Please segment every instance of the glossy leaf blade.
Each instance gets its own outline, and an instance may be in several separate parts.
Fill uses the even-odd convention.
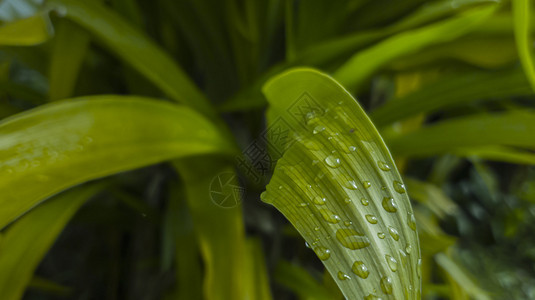
[[[12,300],[21,299],[27,285],[30,281],[34,271],[37,266],[70,219],[83,203],[98,192],[103,187],[99,185],[90,185],[68,191],[57,196],[36,208],[21,218],[5,232],[0,244],[0,293],[3,299]]]
[[[85,181],[183,156],[207,153],[228,153],[232,151],[230,144],[218,134],[218,129],[202,116],[188,108],[145,98],[113,96],[96,96],[46,105],[11,117],[0,123],[0,190],[2,194],[0,201],[0,229],[44,199],[62,190]]]
[[[417,263],[420,256],[418,239],[411,206],[400,176],[386,147],[376,129],[362,109],[346,90],[330,77],[311,69],[297,69],[278,76],[266,84],[264,92],[270,104],[270,125],[285,124],[293,141],[277,164],[274,174],[262,197],[264,201],[272,204],[286,216],[320,258],[348,300],[375,296],[390,299],[418,299],[421,284],[417,272]]]

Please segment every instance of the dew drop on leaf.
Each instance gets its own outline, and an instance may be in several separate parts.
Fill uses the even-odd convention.
[[[336,224],[340,222],[340,217],[330,210],[328,209],[320,209],[320,212],[324,220],[332,224]]]
[[[371,186],[371,182],[369,181],[363,181],[363,184],[364,188],[370,188]]]
[[[393,184],[394,190],[400,194],[402,194],[406,193],[405,187],[404,184],[398,181],[393,181]]]
[[[316,126],[313,130],[313,134],[317,134],[325,130],[325,127],[320,125]]]
[[[392,197],[384,197],[382,203],[383,208],[388,212],[393,213],[397,212],[397,205]]]
[[[397,271],[398,263],[396,259],[389,255],[385,255],[385,258],[388,265],[392,272],[396,272]]]
[[[369,201],[365,198],[361,198],[361,203],[363,206],[367,206],[369,205]]]
[[[377,163],[379,168],[384,171],[390,171],[391,169],[389,165],[382,161],[378,161]]]
[[[313,198],[312,202],[317,205],[325,205],[326,201],[326,198],[319,196],[317,196]]]
[[[337,276],[339,276],[337,277],[341,280],[346,280],[351,279],[351,277],[344,273],[345,272],[339,271]]]
[[[386,294],[391,294],[393,289],[392,286],[392,280],[391,278],[387,276],[383,276],[381,279],[380,284],[382,291]]]
[[[352,266],[352,270],[354,274],[355,274],[361,278],[365,279],[369,276],[369,272],[368,269],[365,264],[361,261],[355,261]]]
[[[377,224],[378,222],[377,218],[374,216],[370,214],[367,214],[365,217],[368,222],[372,224]]]
[[[416,221],[414,216],[415,215],[410,212],[408,212],[407,219],[407,223],[410,228],[414,231],[416,230]]]
[[[388,229],[389,233],[394,240],[397,241],[399,240],[399,234],[397,230],[391,226],[388,226]]]
[[[320,260],[324,261],[330,258],[331,254],[330,253],[331,251],[327,248],[321,246],[317,246],[319,247],[314,248],[314,251]]]
[[[325,160],[326,164],[330,167],[332,168],[336,168],[340,166],[341,164],[341,163],[340,159],[332,155],[330,155],[325,158]]]
[[[384,233],[383,232],[379,232],[378,234],[377,232],[377,236],[381,239],[384,239],[386,237]]]
[[[367,237],[353,229],[338,229],[336,233],[336,237],[339,242],[345,247],[352,250],[361,249],[366,247],[370,245],[370,241]]]

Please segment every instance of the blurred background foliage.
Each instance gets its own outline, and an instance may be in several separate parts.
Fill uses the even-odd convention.
[[[166,99],[185,97],[184,102],[203,111],[194,89],[180,96],[175,92],[192,80],[222,115],[243,150],[265,130],[263,115],[267,103],[259,89],[268,78],[292,66],[311,66],[331,74],[355,96],[380,130],[403,175],[415,209],[423,255],[423,299],[535,299],[535,239],[532,233],[535,220],[535,137],[533,43],[530,34],[534,25],[530,1],[452,0],[343,0],[331,1],[265,0],[153,0],[0,0],[0,118],[59,99],[100,94],[138,95]],[[33,259],[31,253],[18,259],[30,265],[27,281],[21,280],[25,299],[214,299],[218,291],[202,289],[208,280],[229,283],[228,277],[205,279],[205,268],[215,262],[200,258],[204,241],[194,233],[204,224],[192,220],[190,210],[197,209],[184,201],[184,187],[198,179],[177,174],[171,165],[163,163],[99,180],[100,189],[88,184],[54,198],[54,203],[62,201],[72,205],[70,213],[54,216],[55,227],[34,236],[52,235],[47,243],[31,239],[20,245],[21,251],[43,252]],[[230,242],[245,243],[246,254],[214,248],[213,258],[230,271],[229,254],[255,270],[232,278],[233,284],[248,289],[249,299],[341,299],[340,292],[318,259],[281,215],[258,199],[263,187],[241,173],[246,193],[241,207],[243,219],[235,222],[248,238],[228,237]],[[0,245],[28,232],[21,220],[1,232]],[[0,268],[0,286],[6,287],[16,274]]]

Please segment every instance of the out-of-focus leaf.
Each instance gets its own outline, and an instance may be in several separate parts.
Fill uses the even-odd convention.
[[[57,31],[52,52],[49,69],[49,96],[50,100],[57,100],[67,98],[71,96],[74,89],[79,72],[86,54],[89,43],[89,37],[87,33],[76,24],[66,19],[59,19],[56,27]]]
[[[465,292],[469,295],[474,299],[479,300],[491,300],[490,296],[483,290],[472,280],[471,276],[466,273],[462,268],[462,267],[444,253],[440,253],[435,256],[435,260],[448,275],[459,284]]]
[[[400,176],[386,147],[377,131],[362,109],[349,93],[330,77],[311,69],[297,69],[279,75],[265,85],[264,92],[270,104],[270,126],[277,124],[287,124],[288,136],[293,142],[278,162],[273,176],[262,198],[265,202],[272,204],[284,214],[315,251],[337,283],[347,299],[358,299],[374,295],[388,298],[419,299],[420,279],[417,274],[417,262],[420,257],[418,239],[411,206]]]
[[[419,129],[410,133],[389,138],[385,137],[389,146],[396,155],[411,156],[417,157],[428,156],[453,152],[460,148],[486,146],[504,146],[525,147],[531,149],[535,149],[535,141],[532,137],[535,130],[535,113],[531,111],[512,110],[507,112],[492,114],[480,114],[443,121],[430,126]]]
[[[33,16],[38,13],[42,6],[43,0],[4,0],[0,2],[0,21],[7,22],[11,22],[20,19],[27,18]]]
[[[459,156],[468,157],[475,157],[487,160],[493,161],[506,162],[516,164],[522,164],[535,165],[535,153],[531,151],[528,151],[511,147],[495,146],[483,146],[485,147],[480,147],[462,148],[456,149],[453,153]]]
[[[11,117],[0,123],[0,189],[3,195],[0,201],[0,229],[41,201],[52,195],[78,183],[178,157],[206,153],[232,153],[232,146],[219,134],[219,130],[213,124],[191,109],[148,98],[112,96],[96,96],[46,105]]]
[[[65,16],[86,29],[111,50],[117,54],[119,58],[131,65],[150,80],[172,99],[188,105],[200,112],[211,117],[216,115],[208,101],[183,70],[173,61],[171,57],[134,27],[125,21],[121,16],[101,5],[88,1],[64,0],[49,0],[49,5],[57,10],[67,12]]]
[[[0,26],[0,46],[29,46],[42,43],[48,40],[52,33],[52,29],[49,18],[46,14],[40,14],[23,19],[22,19]]]
[[[83,203],[94,195],[101,189],[101,185],[88,185],[68,191],[57,196],[42,204],[24,216],[6,230],[0,248],[0,292],[2,299],[11,300],[20,299],[35,270],[39,263],[69,220]]]
[[[483,99],[498,99],[511,96],[527,95],[532,93],[531,89],[521,69],[516,68],[503,71],[481,72],[472,72],[465,74],[452,74],[439,79],[438,80],[423,87],[415,92],[411,93],[397,99],[393,99],[372,112],[371,116],[376,126],[380,127],[411,116],[421,113],[432,113],[442,109],[445,109]]]
[[[429,183],[416,180],[417,179],[406,178],[405,181],[409,195],[412,199],[420,202],[429,208],[437,216],[441,218],[445,217],[446,215],[450,215],[456,212],[457,206],[440,188],[434,185]]]
[[[245,235],[241,208],[238,204],[241,196],[241,189],[237,180],[236,174],[226,161],[213,157],[200,156],[189,159],[174,160],[174,165],[177,169],[184,183],[187,200],[192,217],[198,243],[203,257],[205,269],[205,276],[203,286],[204,299],[211,300],[246,299],[247,291],[246,283],[247,279],[243,276],[246,267],[244,259],[246,252]],[[231,205],[222,207],[217,205],[226,202]]]
[[[497,7],[497,4],[489,4],[480,7],[471,9],[464,12],[455,17],[420,28],[400,33],[385,40],[376,45],[356,54],[346,62],[334,73],[334,77],[341,82],[342,85],[351,90],[358,88],[376,71],[396,58],[413,53],[426,47],[450,41],[467,33],[493,14]]]
[[[514,19],[514,30],[518,52],[522,66],[534,92],[535,92],[535,66],[532,55],[533,50],[532,40],[530,34],[530,24],[531,20],[530,15],[532,12],[531,8],[532,4],[532,0],[512,0],[513,13]]]
[[[202,299],[202,270],[200,254],[195,235],[193,226],[192,217],[186,203],[185,195],[183,193],[183,185],[179,185],[178,182],[170,186],[169,203],[166,212],[164,222],[163,244],[162,248],[167,249],[168,254],[164,252],[162,254],[162,269],[166,270],[171,267],[172,257],[176,260],[175,272],[176,276],[176,286],[173,292],[169,295],[169,299],[187,300],[192,299]]]
[[[439,252],[444,251],[449,247],[455,244],[456,240],[457,239],[444,233],[439,227],[437,219],[434,215],[427,211],[421,208],[416,207],[414,212],[417,224],[422,247],[422,253],[424,256],[429,255],[433,255]]]
[[[72,288],[57,283],[38,276],[34,276],[28,284],[26,288],[36,290],[43,291],[50,294],[64,297],[68,296],[72,292]]]
[[[248,272],[244,277],[249,281],[245,285],[247,289],[248,299],[263,300],[270,300],[272,299],[266,266],[265,263],[265,258],[260,241],[255,239],[248,239],[246,242],[246,271]]]
[[[278,263],[274,273],[274,277],[275,281],[289,289],[299,296],[300,299],[305,300],[333,300],[330,292],[315,279],[305,270],[298,266],[287,262],[282,261]]]

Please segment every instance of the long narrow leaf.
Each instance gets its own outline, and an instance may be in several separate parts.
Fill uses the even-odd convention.
[[[535,90],[535,65],[533,61],[532,52],[533,48],[530,33],[530,24],[531,20],[530,15],[532,12],[531,8],[532,4],[532,0],[513,0],[514,30],[516,40],[517,48],[522,66],[534,92]]]
[[[64,189],[82,182],[100,177],[183,156],[206,153],[229,153],[231,148],[228,142],[218,134],[218,129],[200,115],[190,109],[146,98],[111,96],[97,96],[43,106],[9,118],[0,123],[0,189],[2,193],[0,200],[0,229],[44,199]]]
[[[98,192],[103,187],[100,185],[88,185],[65,192],[44,203],[24,216],[13,225],[7,229],[0,245],[0,293],[2,299],[11,300],[21,299],[26,286],[30,281],[34,271],[37,266],[70,219],[82,204]]]
[[[297,69],[278,76],[266,84],[264,91],[270,104],[271,127],[277,124],[287,124],[287,136],[296,138],[278,162],[273,176],[262,199],[272,204],[284,214],[315,251],[337,283],[346,298],[351,299],[382,297],[389,299],[420,299],[420,281],[417,272],[420,250],[412,209],[400,176],[386,147],[377,131],[362,109],[349,93],[330,77],[310,69]]]

